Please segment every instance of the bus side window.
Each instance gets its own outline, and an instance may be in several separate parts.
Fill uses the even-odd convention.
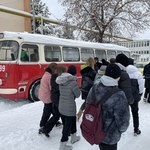
[[[60,62],[61,60],[61,50],[59,46],[47,45],[45,45],[44,48],[45,61],[48,62]]]
[[[38,62],[39,58],[38,47],[37,45],[25,44],[22,45],[21,57],[21,61],[26,62]]]
[[[63,53],[63,60],[67,62],[68,61],[80,61],[79,48],[73,47],[63,47],[62,51]]]
[[[116,56],[116,51],[110,50],[112,51],[108,50],[107,51],[107,59],[110,60],[111,58],[115,58]]]
[[[89,57],[94,57],[94,50],[92,49],[85,48],[81,48],[81,59],[82,61],[86,61]]]

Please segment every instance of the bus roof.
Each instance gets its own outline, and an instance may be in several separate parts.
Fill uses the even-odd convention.
[[[83,48],[81,47],[100,49],[106,50],[105,49],[109,50],[124,51],[129,51],[130,53],[130,49],[125,47],[113,44],[105,43],[100,43],[88,42],[76,40],[66,39],[56,37],[47,35],[35,34],[33,34],[25,32],[13,32],[3,31],[5,32],[1,32],[0,35],[1,38],[20,38],[27,42],[40,43],[50,44],[64,46],[80,47]]]

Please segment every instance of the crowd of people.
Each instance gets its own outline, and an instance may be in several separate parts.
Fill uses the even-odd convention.
[[[102,105],[102,116],[104,128],[106,135],[103,141],[99,145],[100,150],[117,150],[117,144],[121,137],[121,134],[126,131],[129,125],[130,114],[129,108],[131,108],[132,115],[133,121],[133,132],[136,136],[141,134],[141,130],[139,128],[139,113],[138,115],[139,108],[138,104],[144,91],[144,80],[142,75],[134,65],[133,59],[129,58],[124,54],[118,54],[115,58],[111,58],[109,62],[104,59],[102,59],[100,63],[97,57],[93,58],[91,57],[87,59],[85,64],[81,66],[80,73],[82,77],[81,87],[78,86],[77,81],[76,75],[77,71],[75,66],[70,65],[66,71],[66,66],[60,66],[55,63],[51,63],[45,70],[45,72],[41,80],[39,91],[39,98],[44,104],[43,113],[41,118],[40,125],[39,134],[43,134],[47,137],[49,137],[50,133],[54,126],[61,125],[60,120],[61,120],[63,128],[62,131],[62,136],[60,140],[60,145],[59,150],[72,150],[73,146],[68,144],[68,140],[70,135],[70,142],[73,144],[81,139],[77,134],[76,121],[80,119],[83,113],[91,99],[91,89],[96,83],[95,94],[95,102],[100,102],[102,97],[114,88],[114,87],[120,89],[118,92],[112,94],[110,98]],[[149,94],[150,92],[150,75],[148,75],[150,71],[150,64],[144,67],[145,84],[145,88],[144,101],[150,102]],[[78,112],[76,112],[76,104],[75,99],[81,96],[83,102]]]

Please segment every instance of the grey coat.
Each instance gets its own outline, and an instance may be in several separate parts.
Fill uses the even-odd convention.
[[[106,136],[102,143],[109,144],[115,144],[120,140],[121,136],[122,133],[126,131],[129,125],[129,117],[130,119],[129,111],[129,107],[128,102],[125,95],[123,91],[120,90],[112,95],[103,105],[102,103],[102,117],[104,128],[105,133],[106,131]],[[113,87],[117,86],[117,80],[114,79],[104,75],[104,76],[101,77],[101,80],[96,86],[95,92],[96,96],[95,102],[100,102],[102,97],[106,94],[108,94],[110,90],[111,91]],[[91,96],[91,89],[90,91],[87,98],[87,103],[91,102],[91,100],[93,101],[92,97]]]
[[[62,73],[61,75],[56,78],[56,83],[59,84],[60,95],[59,102],[59,111],[62,115],[69,116],[76,116],[76,107],[75,98],[78,98],[80,95],[80,90],[77,84],[76,77],[71,75],[72,74],[66,73]]]

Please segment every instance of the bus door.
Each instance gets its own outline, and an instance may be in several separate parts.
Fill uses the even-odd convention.
[[[20,93],[24,93],[25,98],[29,98],[30,100],[35,101],[39,99],[37,99],[38,95],[38,90],[40,82],[40,79],[44,72],[44,68],[43,70],[42,67],[39,61],[39,49],[37,45],[31,44],[23,44],[21,47],[20,57],[19,70],[19,75],[20,79],[19,83],[18,83],[20,87],[19,86],[19,91]]]
[[[1,40],[0,43],[0,96],[2,96],[6,98],[10,98],[15,99],[17,94],[17,71],[18,73],[17,60],[18,56],[19,46],[18,42],[13,40]]]

